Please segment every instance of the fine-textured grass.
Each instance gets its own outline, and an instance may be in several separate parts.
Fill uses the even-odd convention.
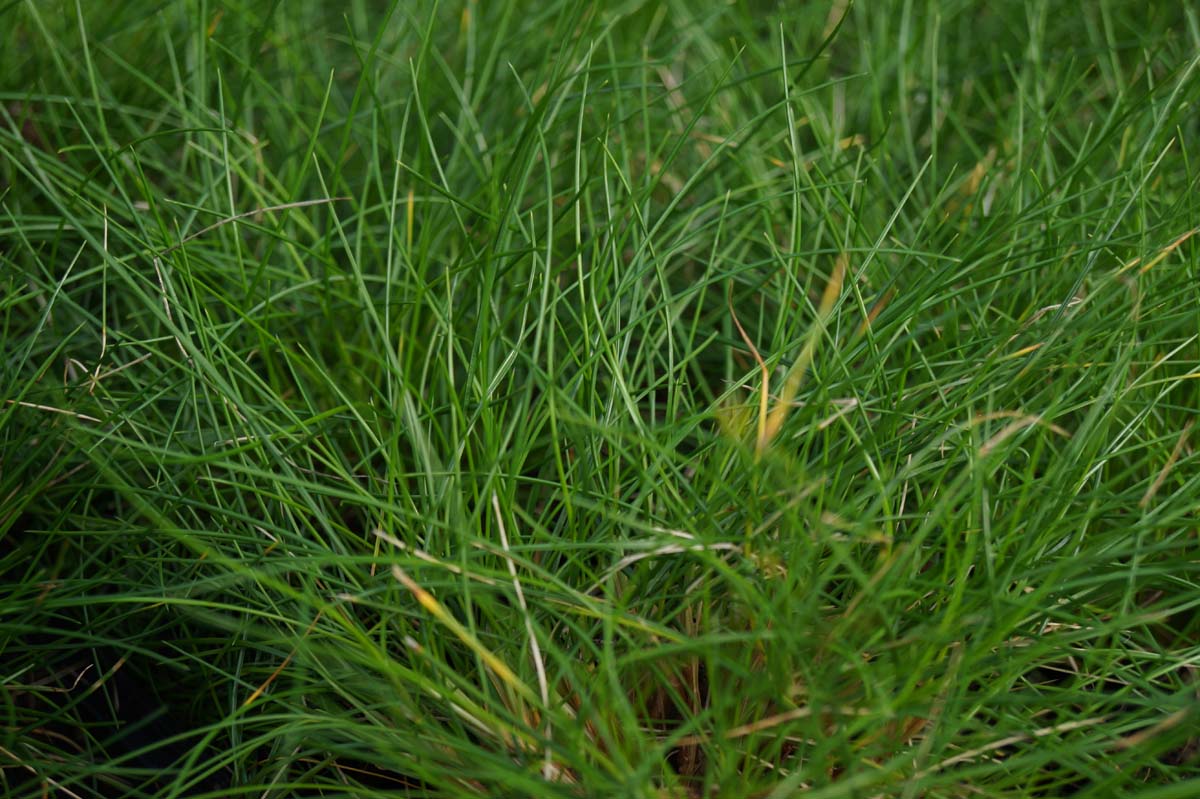
[[[1199,795],[1200,505],[1200,246],[1197,184],[1200,18],[1186,3],[915,0],[792,3],[576,2],[16,2],[0,2],[0,788],[3,796],[486,797],[1190,797]]]

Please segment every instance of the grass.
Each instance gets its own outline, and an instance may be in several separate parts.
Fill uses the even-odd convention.
[[[1188,797],[1200,794],[1200,579],[1196,413],[1200,401],[1200,208],[1196,206],[1200,17],[1185,4],[1005,2],[629,3],[74,3],[2,3],[0,122],[0,793],[14,797],[1005,797]]]

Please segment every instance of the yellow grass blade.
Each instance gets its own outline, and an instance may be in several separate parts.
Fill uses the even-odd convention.
[[[434,596],[420,586],[405,572],[398,566],[393,565],[392,570],[394,577],[411,592],[421,606],[472,650],[499,679],[513,689],[523,698],[535,704],[539,701],[536,693],[528,686],[497,656],[485,647],[442,606]]]
[[[830,315],[840,295],[848,263],[848,257],[843,253],[837,260],[834,270],[823,294],[815,321],[799,356],[786,375],[783,391],[766,419],[765,425],[761,425],[756,450],[761,454],[770,444],[781,428],[802,385],[808,368],[814,357],[817,345]]]

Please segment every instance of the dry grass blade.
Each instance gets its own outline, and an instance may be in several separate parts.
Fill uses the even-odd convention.
[[[532,657],[535,668],[543,708],[549,708],[549,690],[544,662],[530,613],[516,569],[516,565],[510,554],[506,528],[498,496],[493,491],[492,502],[505,559],[511,576],[519,608],[523,616]],[[548,780],[553,779],[558,772],[553,763],[550,745],[546,744],[542,775]],[[548,740],[552,739],[552,729],[547,719],[545,734]]]
[[[1194,425],[1194,421],[1189,421],[1181,432],[1175,446],[1153,482],[1148,488],[1138,504],[1142,508],[1146,507],[1157,493],[1167,478],[1174,465],[1183,451],[1191,430]]]
[[[765,426],[761,428],[757,446],[759,454],[766,450],[781,428],[802,385],[809,366],[812,362],[820,339],[823,334],[830,315],[840,295],[848,265],[848,255],[842,254],[838,258],[829,281],[826,286],[817,310],[817,316],[799,356],[790,368],[785,378],[783,391],[771,410]]]
[[[495,653],[488,649],[428,592],[418,584],[399,566],[393,565],[392,570],[393,576],[411,592],[420,605],[474,652],[502,682],[514,690],[524,699],[533,703],[537,703],[537,695]]]
[[[266,213],[270,213],[297,208],[348,201],[352,199],[348,197],[334,197],[300,201],[263,207],[224,218],[201,229],[185,237],[175,244],[163,250],[159,255],[164,256],[182,247],[189,242],[223,226],[240,220]]]
[[[761,375],[761,382],[759,394],[759,409],[757,425],[757,440],[762,441],[765,435],[765,428],[767,420],[770,376],[769,370],[758,350],[741,324],[733,306],[732,295],[733,284],[731,280],[728,285],[727,300],[731,317],[741,337],[751,353],[759,367]]]

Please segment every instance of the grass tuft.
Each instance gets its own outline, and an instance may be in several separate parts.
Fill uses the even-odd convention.
[[[763,4],[434,2],[103,4],[0,3],[0,515],[0,794],[16,797],[877,797],[1182,797],[1200,792],[1200,572],[1194,420],[1200,401],[1200,209],[1196,208],[1200,19],[1186,4],[892,2]]]

